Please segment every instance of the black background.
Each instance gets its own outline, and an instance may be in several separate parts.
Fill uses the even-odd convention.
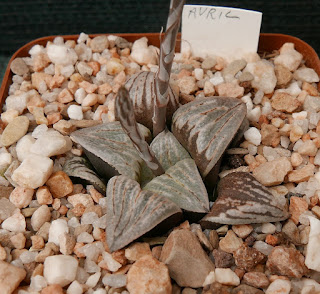
[[[36,38],[49,35],[89,33],[154,32],[160,32],[161,26],[165,26],[169,5],[169,0],[152,1],[104,0],[85,1],[79,0],[39,0],[35,1],[27,0],[22,1],[14,0],[0,0],[0,55],[10,55],[24,44]],[[194,1],[186,1],[187,4],[203,4],[235,7],[255,10],[263,12],[262,28],[261,32],[289,34],[302,39],[311,45],[319,54],[320,50],[320,0],[316,1],[274,0],[268,1]]]

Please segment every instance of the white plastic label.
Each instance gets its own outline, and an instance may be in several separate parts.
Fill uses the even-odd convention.
[[[191,5],[185,5],[183,10],[182,21],[182,32],[181,53],[191,49],[192,54],[197,57],[216,56],[220,56],[230,60],[241,58],[249,54],[257,52],[261,23],[263,13],[255,11],[233,8],[213,6]]]

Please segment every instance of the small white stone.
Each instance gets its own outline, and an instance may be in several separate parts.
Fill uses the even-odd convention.
[[[78,105],[70,105],[67,110],[68,115],[70,119],[81,120],[83,119],[83,114],[82,107]]]
[[[298,83],[296,82],[292,82],[287,88],[282,90],[277,90],[280,92],[285,92],[291,95],[291,96],[295,96],[295,97],[299,95],[301,92],[302,91]]]
[[[32,56],[33,55],[35,56],[44,51],[44,47],[40,45],[36,44],[38,45],[35,45],[30,49],[28,53]]]
[[[49,58],[52,62],[56,64],[60,64],[65,66],[71,64],[75,64],[78,59],[77,52],[76,54],[75,50],[64,45],[60,45],[50,44],[47,48],[47,53]]]
[[[69,65],[68,65],[62,68],[60,72],[61,74],[62,75],[67,78],[68,78],[73,74],[75,70],[73,65],[71,64]]]
[[[25,232],[26,230],[26,224],[25,217],[19,212],[21,211],[17,211],[17,212],[5,220],[3,221],[2,226],[3,229],[13,232]]]
[[[217,71],[209,81],[215,86],[216,86],[224,82],[224,79],[220,71]]]
[[[52,222],[49,231],[49,237],[48,242],[52,242],[59,246],[59,236],[63,234],[64,233],[69,233],[69,230],[68,225],[66,220],[62,219],[58,219],[53,221]]]
[[[261,143],[261,135],[258,129],[254,127],[252,127],[248,129],[244,134],[245,139],[249,142],[257,146]]]
[[[2,152],[4,153],[0,153],[0,170],[9,166],[12,162],[12,156],[11,154],[7,152]]]
[[[290,140],[289,138],[285,136],[281,136],[280,139],[280,143],[283,148],[288,148],[289,144],[290,144]]]
[[[85,90],[82,88],[78,88],[80,89],[77,89],[74,95],[75,99],[75,100],[78,104],[82,104],[83,101],[87,94]]]
[[[240,284],[240,280],[238,276],[229,268],[216,268],[215,271],[215,278],[217,282],[222,284],[224,285],[237,286]]]
[[[253,103],[251,98],[250,95],[246,95],[242,97],[241,100],[245,103],[247,108],[247,112],[250,112],[253,108]]]
[[[31,277],[31,279],[30,288],[34,290],[35,291],[40,291],[44,288],[47,287],[47,283],[46,279],[43,276],[39,275],[35,275],[37,276]]]
[[[270,223],[263,223],[261,227],[261,229],[262,233],[267,234],[274,234],[276,230],[276,229],[275,225],[274,225]]]
[[[203,287],[204,287],[211,284],[215,282],[216,278],[215,280],[215,271],[211,271],[207,276],[205,279],[204,284],[203,282]]]
[[[157,59],[158,59],[157,55],[157,51],[155,47],[153,46],[148,46],[148,38],[144,37],[137,40],[133,43],[131,54],[131,58],[136,62],[141,65],[153,64],[157,64]]]
[[[107,266],[107,267],[111,272],[115,272],[123,266],[113,258],[111,254],[107,252],[104,252],[102,253],[103,259],[101,262],[104,262]]]
[[[72,217],[68,222],[68,226],[71,227],[75,228],[79,226],[80,224],[80,223],[77,217]]]
[[[87,207],[94,205],[94,203],[90,195],[89,194],[85,194],[79,193],[80,194],[75,194],[67,198],[68,202],[73,205],[74,208],[77,204],[81,204]]]
[[[308,114],[308,112],[306,111],[302,111],[300,112],[292,113],[292,118],[295,119],[306,119]]]
[[[299,66],[301,62],[303,57],[299,52],[294,49],[294,44],[292,43],[286,43],[281,47],[280,51],[280,55],[277,56],[274,60],[274,64],[279,65],[281,65],[287,68],[291,71],[295,71]]]
[[[103,284],[111,287],[118,288],[124,287],[126,285],[127,277],[126,275],[122,274],[108,274],[108,273],[103,277],[102,282]]]
[[[44,156],[49,157],[61,154],[63,154],[71,150],[72,146],[72,142],[70,138],[68,136],[64,136],[62,135],[57,131],[50,130],[50,132],[47,132],[38,139],[36,141],[31,147],[30,150],[32,153]]]
[[[261,115],[261,108],[258,106],[257,105],[254,109],[248,112],[247,117],[250,121],[254,122],[258,122]]]
[[[19,257],[23,264],[27,264],[32,262],[36,259],[35,258],[38,254],[38,252],[36,251],[25,251],[21,253],[20,257]]]
[[[48,129],[47,125],[43,124],[42,124],[38,126],[34,129],[32,133],[32,137],[36,139],[40,138],[41,136],[47,133]]]
[[[106,290],[102,288],[100,288],[98,289],[91,293],[94,294],[107,294]],[[121,294],[128,294],[130,293],[126,291],[122,291]]]
[[[34,144],[35,140],[30,134],[28,134],[24,136],[17,142],[16,148],[17,156],[19,160],[21,162],[28,157],[30,153],[30,149],[33,144]]]
[[[12,180],[16,182],[20,186],[35,189],[43,185],[47,180],[51,174],[53,170],[53,161],[47,157],[34,154],[32,154],[25,158],[19,167],[13,172],[12,176]]]
[[[51,218],[51,213],[49,207],[46,205],[42,205],[36,210],[35,210],[31,218],[31,225],[33,229],[33,230],[37,232],[42,226],[45,222],[49,222]]]
[[[298,80],[304,81],[310,83],[315,83],[319,82],[319,77],[317,73],[316,73],[314,69],[310,68],[298,68],[294,73],[294,78]]]
[[[202,80],[204,75],[204,72],[202,68],[195,68],[194,71],[194,75],[197,81],[198,80]]]
[[[261,103],[264,96],[264,92],[260,90],[258,90],[255,95],[253,101],[254,104],[259,104]]]
[[[253,246],[253,248],[257,249],[259,251],[265,255],[269,255],[274,247],[262,241],[256,241]]]
[[[101,272],[98,272],[94,274],[89,277],[86,282],[86,285],[91,288],[94,288],[97,284],[101,276]]]
[[[266,291],[266,294],[289,294],[289,293],[291,289],[291,285],[290,281],[281,279],[277,279],[270,284]]]
[[[77,240],[78,243],[91,243],[95,240],[94,239],[91,234],[90,234],[86,232],[82,232],[82,233],[78,235]]]
[[[74,281],[70,284],[70,285],[67,290],[67,294],[81,294],[83,293],[83,289],[79,282],[76,280]]]
[[[262,113],[263,115],[267,115],[273,111],[272,107],[270,102],[265,102],[264,106],[262,108]]]
[[[45,259],[44,264],[44,269],[43,273],[45,278],[49,285],[54,284],[58,284],[64,287],[74,281],[77,273],[78,263],[77,259],[73,257],[66,255],[53,255],[55,256],[50,256]]]
[[[307,246],[305,261],[306,266],[310,269],[320,272],[320,257],[319,253],[320,247],[320,223],[319,219],[316,218],[311,216],[308,216],[310,223],[310,229],[309,238]]]
[[[77,40],[77,43],[82,43],[86,42],[89,38],[89,35],[82,32],[81,32]]]
[[[23,112],[27,107],[27,103],[29,100],[29,94],[27,93],[22,93],[18,95],[11,95],[6,98],[5,103],[7,110],[15,109],[16,110],[20,113],[18,114],[22,114]]]

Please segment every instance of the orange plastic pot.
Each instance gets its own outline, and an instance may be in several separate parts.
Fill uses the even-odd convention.
[[[307,66],[313,68],[320,76],[320,61],[318,56],[314,49],[310,45],[298,38],[289,35],[262,33],[260,36],[258,52],[264,52],[271,53],[275,50],[280,49],[283,44],[289,42],[294,43],[296,50],[300,52],[303,56]],[[6,70],[0,90],[0,106],[1,108],[8,94],[9,88],[12,82],[12,73],[10,69],[10,64],[15,58],[28,56],[28,52],[35,44],[44,45],[49,41],[53,41],[56,36],[47,36],[32,41],[26,44],[15,52],[10,60]],[[132,42],[144,36],[148,38],[150,44],[159,47],[160,43],[160,37],[159,33],[134,33],[118,34],[115,35],[120,36]],[[63,35],[62,37],[66,40],[77,40],[78,35]],[[180,41],[177,42],[176,51],[180,50]],[[98,34],[94,35],[90,35],[90,37],[98,36]]]

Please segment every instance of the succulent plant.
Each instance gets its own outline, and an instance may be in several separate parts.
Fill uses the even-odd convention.
[[[173,95],[169,85],[170,74],[177,34],[184,1],[172,0],[168,19],[167,28],[160,50],[160,66],[157,74],[147,73],[136,74],[127,84],[125,88],[120,88],[115,101],[116,117],[118,121],[80,130],[72,133],[71,138],[82,146],[87,156],[99,175],[108,181],[106,195],[108,204],[106,236],[109,249],[114,251],[124,247],[134,240],[151,231],[167,231],[180,221],[184,212],[185,217],[195,215],[202,217],[201,224],[205,227],[212,227],[219,224],[253,223],[282,220],[288,217],[265,187],[260,184],[248,173],[232,173],[221,180],[218,190],[218,197],[210,211],[208,193],[215,182],[223,154],[233,141],[241,139],[246,122],[246,107],[239,99],[227,97],[208,97],[195,100],[178,108],[177,96]],[[96,175],[85,169],[78,159],[68,162],[69,166],[82,168],[82,178],[97,184]],[[167,124],[173,114],[171,132],[167,129]],[[152,129],[154,138],[149,146],[150,131],[148,128]],[[68,168],[69,175],[76,175],[77,171]],[[140,119],[146,115],[146,120]]]

